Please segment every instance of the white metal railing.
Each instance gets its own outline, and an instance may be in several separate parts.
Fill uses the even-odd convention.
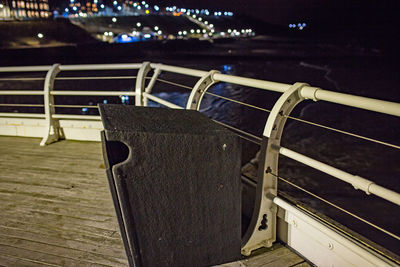
[[[400,194],[391,190],[378,185],[369,180],[338,169],[289,149],[279,146],[285,123],[288,118],[355,137],[400,149],[399,146],[315,123],[292,117],[290,113],[298,103],[305,100],[324,101],[400,117],[400,104],[392,102],[328,91],[302,83],[297,83],[293,85],[222,74],[217,71],[204,71],[154,63],[145,62],[138,64],[108,64],[64,65],[17,67],[0,67],[0,73],[31,72],[46,72],[46,78],[26,78],[26,80],[45,80],[44,90],[0,90],[0,96],[40,95],[44,96],[44,105],[46,112],[42,114],[22,113],[0,113],[0,117],[46,118],[47,130],[41,145],[48,144],[57,140],[60,129],[59,122],[64,119],[81,120],[100,120],[100,116],[84,115],[56,114],[54,107],[82,107],[82,105],[55,105],[53,96],[117,96],[124,95],[135,96],[135,104],[139,106],[147,106],[149,99],[170,108],[180,109],[184,108],[151,94],[152,88],[158,82],[180,87],[189,90],[190,95],[185,108],[199,110],[202,98],[207,94],[269,113],[262,138],[250,134],[227,125],[225,125],[247,139],[261,144],[261,154],[260,165],[264,170],[264,176],[260,177],[257,186],[257,193],[256,206],[250,226],[244,238],[242,253],[247,256],[253,250],[263,246],[269,246],[275,241],[276,229],[276,204],[280,202],[275,200],[277,193],[278,165],[279,154],[285,156],[337,178],[350,184],[356,189],[360,189],[369,194],[373,194],[400,206]],[[100,76],[99,79],[130,79],[135,80],[135,91],[80,91],[54,90],[54,80],[95,79],[97,77],[57,77],[58,73],[64,71],[87,71],[89,70],[138,70],[137,76]],[[207,91],[213,84],[223,82],[250,87],[258,89],[282,93],[272,110],[255,106],[236,100],[227,98]],[[189,86],[159,78],[160,73],[165,72],[195,77],[199,79],[194,86]],[[268,220],[268,227],[264,230],[259,228],[266,216]],[[390,233],[393,238],[400,239],[397,235]],[[8,80],[24,79],[12,77]],[[1,78],[0,81],[7,81],[7,78]],[[153,70],[153,76],[147,76]],[[33,105],[26,103],[26,108]],[[83,106],[90,108],[96,106]]]

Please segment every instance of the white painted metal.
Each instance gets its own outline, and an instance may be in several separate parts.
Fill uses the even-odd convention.
[[[148,105],[148,98],[146,97],[147,94],[151,94],[152,89],[154,86],[156,82],[161,71],[160,69],[154,69],[154,72],[152,78],[151,77],[150,81],[145,89],[146,96],[144,93],[143,96],[143,105],[146,106]]]
[[[45,118],[46,116],[45,114],[31,113],[0,113],[0,117],[14,117],[31,118]]]
[[[117,64],[93,64],[73,65],[61,65],[60,69],[63,71],[72,71],[91,70],[122,70],[135,69],[139,69],[142,65],[142,63],[119,63]]]
[[[60,64],[54,64],[47,73],[44,84],[44,107],[45,111],[47,128],[46,133],[41,142],[40,145],[43,146],[59,140],[60,137],[62,137],[62,133],[58,121],[51,116],[55,113],[54,99],[51,93],[54,87],[54,80],[56,76],[60,71]]]
[[[60,126],[63,130],[64,135],[66,139],[73,140],[96,141],[101,141],[101,137],[100,133],[103,129],[103,125],[98,115],[98,120],[92,120],[92,118],[87,119],[85,118],[76,119],[78,118],[67,119],[69,118],[60,119]]]
[[[79,115],[61,114],[53,114],[53,116],[51,117],[58,119],[67,119],[84,120],[101,120],[101,118],[100,116],[88,115]]]
[[[136,94],[135,92],[129,91],[52,91],[51,94],[52,95],[74,96],[119,96],[124,95],[135,96]]]
[[[236,84],[265,90],[279,92],[283,93],[291,87],[291,85],[287,84],[268,81],[242,77],[216,73],[216,74],[213,75],[213,79],[216,81],[220,82],[224,82]]]
[[[198,81],[193,88],[187,102],[186,109],[199,110],[200,110],[200,107],[202,99],[207,90],[214,84],[217,82],[213,79],[213,75],[220,72],[215,70],[211,70],[198,80]]]
[[[30,66],[12,67],[0,67],[0,72],[46,72],[53,66],[47,65],[49,66]]]
[[[273,201],[278,206],[285,210],[285,220],[288,224],[288,245],[297,251],[306,258],[316,265],[321,267],[344,266],[342,267],[351,266],[394,266],[393,263],[389,262],[361,244],[346,237],[330,227],[314,218],[311,217],[291,204],[276,196]]]
[[[143,92],[145,92],[145,83],[148,72],[151,70],[150,63],[151,62],[143,62],[141,67],[138,72],[136,81],[135,90],[136,95],[135,100],[135,105],[138,106],[143,106]]]
[[[373,252],[350,240],[290,205],[276,197],[276,175],[278,175],[277,160],[278,153],[287,156],[332,175],[353,185],[358,188],[386,199],[400,205],[399,194],[375,184],[369,180],[347,173],[285,148],[280,147],[280,139],[286,119],[296,104],[304,99],[321,100],[396,116],[400,116],[400,104],[391,102],[327,91],[304,84],[291,85],[192,69],[145,62],[138,64],[108,64],[62,65],[57,69],[66,71],[85,70],[139,69],[134,92],[118,91],[52,91],[52,87],[56,73],[55,65],[51,66],[6,67],[0,68],[0,72],[23,72],[48,71],[45,81],[44,91],[10,90],[0,91],[0,95],[44,95],[45,101],[46,114],[0,113],[0,134],[24,136],[42,136],[46,129],[45,120],[39,118],[51,119],[58,121],[65,134],[65,138],[80,140],[100,140],[99,131],[103,128],[99,116],[58,114],[54,114],[54,106],[51,102],[54,95],[97,95],[107,96],[136,95],[135,101],[137,105],[147,105],[147,98],[171,108],[184,109],[179,106],[152,95],[151,90],[161,71],[197,77],[201,78],[192,91],[189,103],[196,99],[196,106],[188,105],[188,107],[198,109],[202,95],[213,82],[226,82],[266,90],[283,93],[271,112],[264,130],[263,151],[265,155],[261,157],[262,169],[261,180],[266,181],[259,197],[264,200],[259,204],[253,230],[259,226],[261,217],[268,212],[270,232],[253,231],[243,248],[242,253],[247,255],[254,249],[261,246],[269,246],[275,238],[275,219],[276,207],[274,203],[287,210],[285,218],[289,224],[289,244],[317,265],[328,266],[332,258],[335,265],[344,266],[351,264],[362,266],[374,265],[379,266],[385,266],[386,262],[382,260]],[[146,89],[144,85],[146,77],[151,68],[155,70]],[[326,242],[330,244],[327,249]],[[318,249],[320,253],[314,253]]]
[[[274,147],[279,147],[283,130],[287,119],[285,115],[289,115],[295,106],[304,99],[298,94],[302,88],[308,84],[296,83],[283,93],[276,103],[271,111],[267,121],[261,146],[259,160],[258,181],[256,189],[255,205],[250,224],[243,238],[242,254],[248,255],[254,250],[264,246],[267,247],[271,246],[276,239],[276,215],[277,209],[273,202],[273,198],[277,195],[277,179],[279,154]]]
[[[147,98],[163,105],[170,108],[177,109],[183,109],[183,107],[179,106],[167,101],[152,95],[145,92],[142,94]]]
[[[5,91],[0,91],[0,95],[44,95],[44,91],[37,91],[31,90],[33,91],[27,90],[7,90]]]
[[[44,136],[46,128],[46,124],[44,119],[33,118],[25,117],[24,118],[18,117],[0,117],[0,135],[17,136],[34,137],[38,137],[42,138]],[[44,118],[44,114],[39,114],[43,115]]]
[[[392,202],[400,206],[400,194],[393,191],[380,186],[369,180],[346,172],[326,164],[318,161],[296,152],[286,148],[280,146],[279,153],[283,155],[299,162],[328,174],[348,183],[352,184],[354,188],[362,190],[368,194],[373,194]]]
[[[208,71],[204,71],[200,70],[192,69],[167,65],[156,63],[151,63],[150,66],[154,69],[158,68],[159,69],[163,71],[165,71],[180,74],[191,76],[200,77],[202,77],[208,73]]]
[[[322,100],[330,102],[353,107],[382,113],[396,116],[400,116],[400,104],[392,102],[380,100],[364,97],[334,92],[320,89],[315,87],[305,88],[301,91],[301,95],[306,98],[315,100]]]

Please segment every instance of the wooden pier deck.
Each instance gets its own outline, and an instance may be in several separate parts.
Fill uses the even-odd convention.
[[[128,266],[127,262],[105,174],[100,143],[96,142],[62,141],[43,147],[39,146],[40,138],[10,137],[0,136],[0,266]],[[282,245],[278,244],[271,249],[242,261],[222,265],[231,267],[248,266],[310,266],[303,259]]]

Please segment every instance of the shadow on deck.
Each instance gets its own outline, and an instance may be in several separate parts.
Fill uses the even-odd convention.
[[[0,266],[127,266],[128,264],[120,235],[117,221],[107,183],[100,143],[96,142],[61,141],[44,147],[39,147],[40,139],[36,138],[10,137],[1,136],[0,142]],[[241,261],[222,266],[309,266],[303,259],[285,247],[278,244],[263,253]]]

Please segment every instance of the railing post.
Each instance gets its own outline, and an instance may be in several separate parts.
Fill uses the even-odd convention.
[[[279,149],[283,130],[287,117],[285,116],[290,114],[294,107],[304,99],[300,94],[300,90],[308,84],[302,83],[296,83],[285,91],[275,104],[269,116],[264,130],[260,156],[260,162],[258,172],[258,180],[256,192],[255,204],[251,221],[246,233],[243,238],[242,251],[242,255],[250,255],[253,250],[262,247],[270,247],[276,239],[276,218],[277,208],[273,201],[277,194],[277,181],[278,169]]]
[[[213,84],[217,83],[218,82],[214,80],[213,76],[215,73],[219,73],[221,72],[214,70],[210,70],[207,74],[200,78],[193,88],[187,102],[186,109],[199,110],[202,99],[205,93]]]
[[[59,125],[59,121],[51,116],[55,113],[54,101],[54,97],[51,93],[54,88],[54,84],[55,78],[60,71],[60,64],[54,64],[49,70],[46,75],[44,85],[44,102],[45,114],[46,126],[47,126],[45,135],[41,141],[40,145],[43,146],[58,141],[61,136],[62,138],[62,133]]]
[[[154,73],[149,83],[145,89],[145,93],[150,94],[155,83],[158,77],[161,72],[161,70],[157,67],[158,68],[154,69]],[[148,99],[144,94],[143,99],[143,106],[147,106],[148,104]]]
[[[143,93],[145,89],[145,83],[146,77],[148,73],[151,69],[150,62],[143,62],[141,67],[138,72],[136,81],[135,92],[135,105],[138,106],[143,106]]]

